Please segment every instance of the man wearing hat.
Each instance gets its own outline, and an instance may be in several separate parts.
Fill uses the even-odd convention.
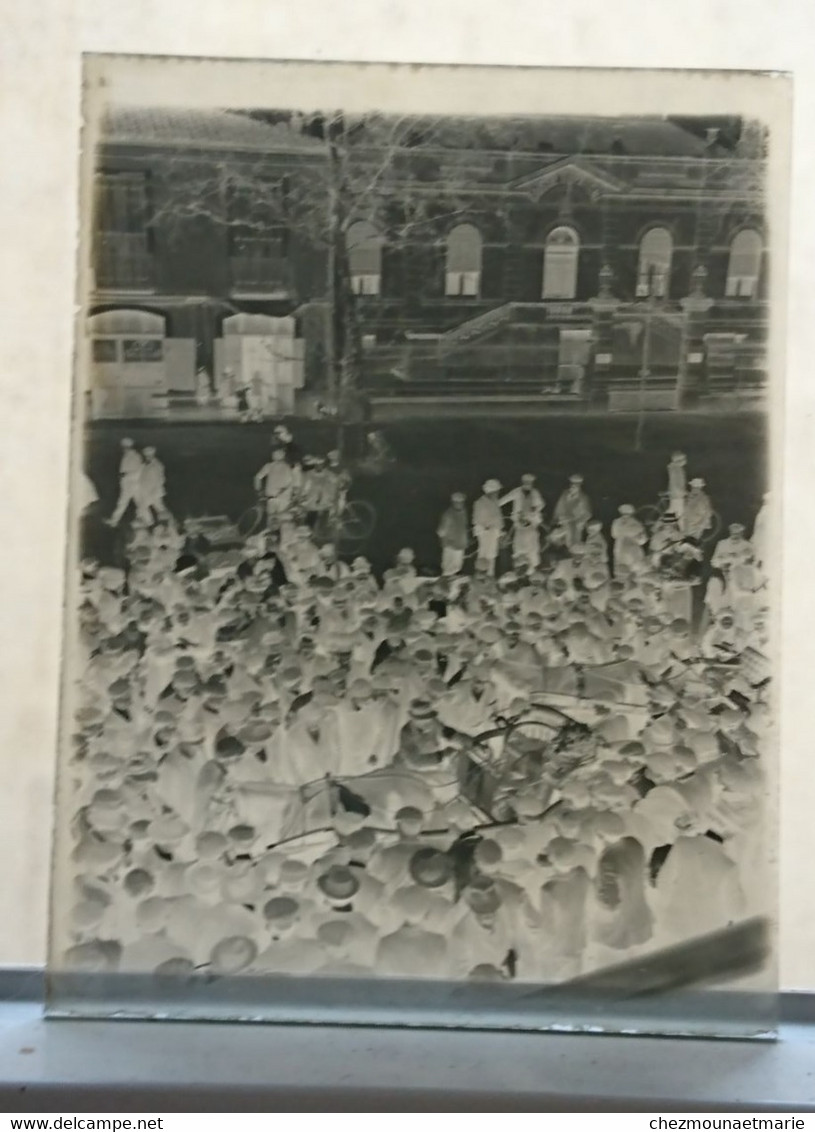
[[[433,792],[439,802],[456,796],[458,789],[456,769],[452,757],[454,750],[449,740],[444,737],[443,728],[431,703],[425,699],[414,699],[410,705],[408,721],[401,730],[398,753],[396,762],[417,775]]]
[[[473,508],[473,530],[478,546],[478,558],[482,565],[484,573],[494,577],[504,521],[499,497],[502,484],[496,479],[488,479],[483,485],[482,494],[476,501]]]
[[[139,478],[138,495],[138,514],[140,519],[147,527],[161,520],[172,520],[165,502],[166,478],[164,466],[158,458],[154,447],[149,446],[144,449],[142,466]]]
[[[283,517],[291,507],[295,485],[295,473],[286,460],[284,447],[273,447],[271,460],[264,465],[254,477],[254,487],[256,492],[263,494],[266,503],[267,517],[271,526],[279,526]]]
[[[643,524],[636,518],[634,507],[630,504],[622,504],[618,509],[618,517],[611,524],[611,534],[614,545],[613,561],[615,578],[627,573],[636,576],[645,569],[646,563],[644,548],[647,542],[647,535]]]
[[[441,570],[444,576],[449,577],[457,575],[461,572],[469,539],[469,524],[466,506],[466,496],[460,492],[454,492],[451,497],[449,506],[442,514],[437,529],[437,535],[442,547]]]
[[[731,523],[728,529],[728,536],[720,540],[715,547],[711,560],[712,569],[722,571],[726,579],[729,572],[735,567],[750,562],[753,556],[753,550],[751,545],[745,537],[745,526],[740,523]]]
[[[697,477],[690,481],[690,489],[685,504],[683,513],[679,513],[680,525],[685,534],[696,539],[701,539],[706,531],[710,528],[713,518],[713,509],[710,499],[705,490],[705,480]]]
[[[540,564],[541,553],[540,542],[540,532],[545,504],[543,497],[535,487],[535,476],[528,473],[522,475],[520,486],[514,489],[500,500],[501,507],[511,503],[512,507],[511,518],[513,529],[513,560],[516,565],[525,566],[530,570],[536,570]]]
[[[141,454],[137,451],[131,438],[124,438],[121,442],[122,455],[120,460],[119,473],[119,498],[115,509],[110,518],[106,521],[109,526],[116,528],[131,504],[138,510],[139,506],[139,495],[143,460]]]
[[[583,488],[583,475],[575,474],[569,478],[569,486],[563,491],[555,507],[554,517],[556,524],[564,528],[566,535],[566,545],[570,550],[582,543],[586,525],[592,516],[591,504]]]

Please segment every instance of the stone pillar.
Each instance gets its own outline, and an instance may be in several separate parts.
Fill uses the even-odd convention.
[[[704,266],[698,265],[692,273],[692,286],[690,295],[679,301],[684,314],[676,392],[676,406],[679,410],[695,403],[704,391],[705,376],[704,365],[704,338],[708,323],[708,313],[714,302],[704,292],[708,272]]]
[[[586,399],[597,405],[607,405],[609,380],[613,358],[613,331],[614,315],[620,304],[618,299],[613,295],[611,288],[613,273],[608,264],[604,264],[598,275],[598,293],[596,297],[587,301],[593,316],[593,342],[592,355],[586,374]]]

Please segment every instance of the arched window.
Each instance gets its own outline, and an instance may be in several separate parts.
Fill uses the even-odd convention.
[[[480,286],[482,262],[482,239],[478,230],[471,224],[461,224],[451,230],[447,238],[445,294],[450,297],[454,296],[477,297],[480,292]]]
[[[760,273],[763,244],[760,235],[754,230],[747,229],[741,231],[736,235],[731,244],[726,285],[726,297],[745,297],[752,298],[756,295]]]
[[[354,293],[360,295],[379,295],[381,288],[382,236],[374,226],[367,221],[357,221],[350,226],[347,233],[346,242],[349,257],[351,282]]]
[[[664,297],[668,295],[673,247],[673,241],[670,232],[666,228],[658,227],[647,231],[640,244],[637,287],[636,292],[638,297]]]
[[[543,299],[574,299],[576,295],[579,252],[579,238],[576,232],[568,227],[557,227],[547,236],[544,254],[543,281]]]

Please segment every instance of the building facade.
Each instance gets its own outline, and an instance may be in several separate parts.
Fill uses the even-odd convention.
[[[386,154],[364,139],[351,154],[351,177],[367,187],[386,168],[374,207],[362,197],[355,217],[353,190],[345,237],[350,288],[362,345],[361,382],[371,398],[531,398],[623,409],[646,403],[654,408],[753,403],[766,391],[768,251],[762,157],[732,151],[673,122],[646,118],[620,122],[536,119],[536,144],[496,149],[494,140],[457,146],[455,137],[395,146]],[[88,324],[96,416],[173,413],[201,396],[202,370],[213,398],[259,374],[240,373],[240,357],[261,355],[224,343],[247,326],[252,336],[286,344],[269,350],[294,390],[323,388],[329,351],[328,282],[332,252],[323,217],[327,148],[303,123],[224,112],[129,111],[112,112],[99,152],[91,254],[93,283]],[[313,191],[309,206],[298,185]]]

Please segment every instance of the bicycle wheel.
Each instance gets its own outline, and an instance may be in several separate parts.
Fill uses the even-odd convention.
[[[264,524],[265,520],[265,509],[261,503],[255,503],[239,518],[236,526],[238,531],[242,538],[247,538],[258,532]]]
[[[376,512],[372,504],[364,500],[350,500],[340,516],[339,525],[339,537],[348,541],[361,541],[369,537],[373,530],[376,522]]]

